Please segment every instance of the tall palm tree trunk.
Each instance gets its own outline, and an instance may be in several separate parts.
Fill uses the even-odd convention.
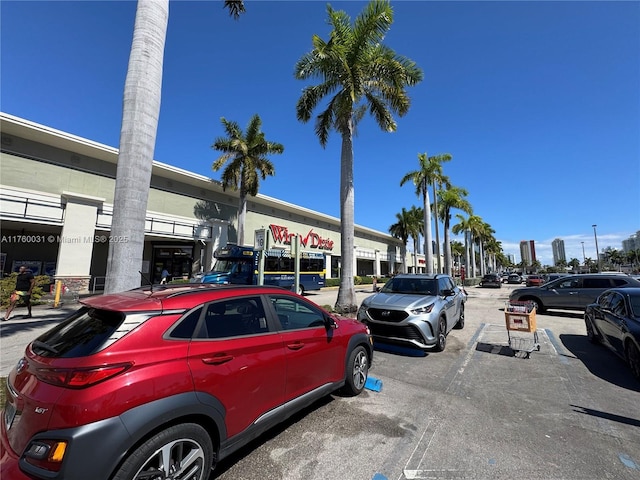
[[[341,166],[340,199],[341,225],[341,258],[342,264],[340,284],[335,308],[338,313],[351,313],[356,311],[358,306],[356,298],[354,282],[354,265],[355,261],[354,240],[354,193],[353,170],[353,124],[350,119],[347,127],[349,131],[342,134]]]
[[[434,204],[434,213],[435,235],[435,250],[437,269],[437,273],[442,273],[441,254],[440,244],[439,227],[439,217],[437,196],[436,187],[436,183],[434,179],[432,187],[433,187],[434,199],[433,206]]]
[[[424,255],[425,253],[425,258],[426,274],[434,274],[433,261],[432,236],[431,225],[431,215],[430,202],[426,180],[425,181],[423,187],[424,226],[425,248]]]
[[[239,196],[238,222],[237,239],[238,237],[238,245],[242,246],[245,245],[245,228],[247,205],[247,194],[242,187]]]
[[[477,274],[477,266],[475,248],[475,238],[472,232],[470,232],[470,241],[471,253],[472,277],[476,278]]]
[[[464,232],[465,248],[465,277],[467,277],[471,276],[470,261],[470,232],[471,231],[467,230]]]
[[[444,262],[445,274],[452,275],[451,247],[449,229],[449,223],[448,219],[445,219],[444,226]]]
[[[127,242],[113,242],[109,244],[105,293],[111,293],[139,287],[144,245],[145,221],[160,106],[164,50],[169,10],[169,0],[138,0],[133,38],[124,90],[122,123],[116,177],[111,235],[116,238],[127,238]]]

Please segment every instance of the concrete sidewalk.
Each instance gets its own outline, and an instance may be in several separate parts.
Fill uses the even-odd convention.
[[[78,304],[72,303],[66,303],[58,308],[54,308],[50,305],[36,305],[32,307],[32,318],[27,318],[27,307],[16,307],[9,320],[0,322],[0,376],[6,376],[16,364],[19,359],[23,356],[26,345],[45,331],[61,321],[78,308]]]

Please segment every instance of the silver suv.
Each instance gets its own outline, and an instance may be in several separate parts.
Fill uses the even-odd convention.
[[[590,274],[578,274],[564,276],[538,287],[517,288],[512,291],[509,298],[510,301],[535,301],[539,314],[548,309],[585,310],[587,305],[594,303],[599,295],[609,288],[633,286],[640,287],[640,281],[628,275],[614,272],[610,273]]]
[[[411,274],[401,274],[386,282],[380,292],[366,298],[362,303],[356,318],[368,326],[373,336],[384,341],[414,346],[423,349],[433,349],[437,351],[444,351],[446,344],[446,338],[451,328],[464,328],[464,303],[467,297],[465,292],[457,286],[450,276],[442,274],[431,275]]]

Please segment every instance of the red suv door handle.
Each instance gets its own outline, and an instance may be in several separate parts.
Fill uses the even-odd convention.
[[[286,347],[292,350],[299,350],[304,347],[304,344],[299,342],[291,344],[286,345],[288,346]]]
[[[217,365],[225,363],[232,360],[234,356],[230,355],[218,355],[218,356],[203,358],[202,361],[203,363],[208,364]]]

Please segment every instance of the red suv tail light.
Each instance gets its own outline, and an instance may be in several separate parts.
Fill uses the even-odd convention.
[[[40,368],[36,370],[36,375],[38,379],[46,383],[69,388],[85,388],[122,373],[132,366],[130,362],[121,364],[109,365],[85,368]]]

